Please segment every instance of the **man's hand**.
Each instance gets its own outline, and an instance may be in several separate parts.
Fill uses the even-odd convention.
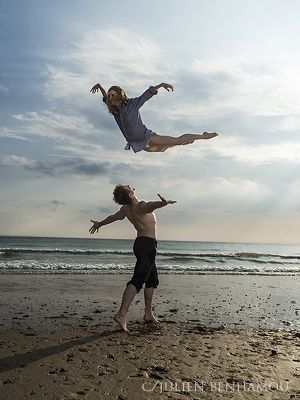
[[[97,232],[97,234],[100,227],[100,222],[92,220],[90,220],[93,224],[93,225],[89,230],[90,234],[94,234],[95,232],[96,230]]]
[[[97,84],[92,87],[90,91],[91,93],[95,93],[99,91],[100,90],[101,92],[103,88],[102,87],[98,82]]]
[[[157,194],[161,200],[161,201],[167,205],[168,204],[173,204],[177,202],[178,201],[171,200],[167,200],[159,194]]]

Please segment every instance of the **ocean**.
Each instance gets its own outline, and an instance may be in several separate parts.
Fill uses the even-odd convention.
[[[132,273],[136,261],[132,251],[133,240],[100,239],[88,238],[58,238],[36,237],[22,237],[0,236],[0,273],[18,274],[25,273]],[[158,244],[157,266],[160,273],[203,274],[240,274],[275,275],[300,275],[300,245],[274,244],[231,243],[219,242],[170,241],[161,240]]]

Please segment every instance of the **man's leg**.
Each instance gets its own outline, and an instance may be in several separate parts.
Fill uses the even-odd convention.
[[[137,291],[136,287],[132,284],[128,284],[124,292],[122,302],[120,309],[116,315],[115,315],[114,319],[120,326],[123,330],[128,332],[126,318],[129,307],[137,293]]]
[[[145,309],[144,321],[149,322],[158,322],[158,321],[153,314],[152,307],[152,303],[154,291],[154,288],[152,287],[149,288],[145,287],[144,291]]]

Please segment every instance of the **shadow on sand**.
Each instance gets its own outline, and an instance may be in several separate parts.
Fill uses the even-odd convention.
[[[153,326],[144,323],[144,327],[135,327],[135,329],[128,333],[118,329],[111,331],[106,331],[96,334],[79,338],[74,339],[67,342],[52,346],[28,351],[25,353],[18,354],[0,359],[0,373],[1,373],[17,368],[23,367],[29,364],[37,361],[49,356],[61,353],[72,348],[76,346],[83,345],[106,337],[118,335],[133,336],[146,334],[153,330]]]
[[[121,331],[116,329],[115,331],[105,332],[84,337],[71,340],[67,342],[52,346],[29,351],[25,353],[18,354],[0,359],[0,373],[24,366],[42,359],[49,356],[61,353],[74,347],[80,345],[84,345],[93,341],[100,339],[104,337],[112,336]]]

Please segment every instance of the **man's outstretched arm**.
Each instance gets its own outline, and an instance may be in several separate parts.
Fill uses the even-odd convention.
[[[159,194],[158,195],[161,200],[160,201],[142,202],[140,204],[140,209],[145,213],[150,213],[154,211],[159,208],[161,208],[169,204],[173,204],[177,202],[173,200],[167,200]]]
[[[94,224],[93,225],[89,230],[89,231],[91,234],[95,233],[96,230],[98,234],[99,227],[100,228],[105,225],[107,225],[114,222],[119,220],[123,220],[125,217],[125,213],[123,207],[120,210],[114,214],[111,215],[104,219],[105,220],[99,221],[92,220],[90,221]]]

